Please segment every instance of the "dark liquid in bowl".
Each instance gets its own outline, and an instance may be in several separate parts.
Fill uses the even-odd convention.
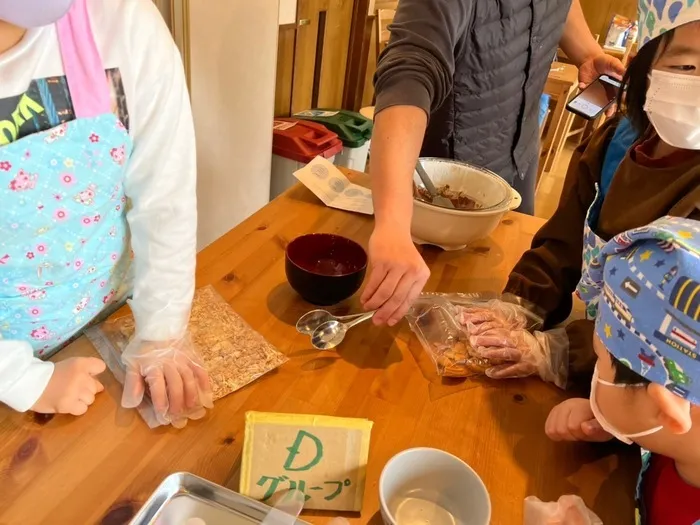
[[[366,273],[367,255],[363,248],[353,241],[333,234],[309,234],[297,238],[288,245],[286,250],[285,273],[292,288],[311,304],[325,306],[336,304],[349,298],[360,288]]]
[[[446,198],[450,200],[455,208],[462,210],[477,210],[483,208],[483,205],[475,199],[462,192],[455,191],[450,189],[449,185],[445,185],[440,187],[436,188],[438,195]],[[432,205],[432,197],[428,191],[424,188],[414,185],[414,197],[424,202],[431,203]]]
[[[332,259],[324,259],[326,258],[314,261],[310,261],[309,264],[304,264],[304,269],[311,272],[323,275],[332,276],[339,276],[348,274],[356,269],[342,262]]]

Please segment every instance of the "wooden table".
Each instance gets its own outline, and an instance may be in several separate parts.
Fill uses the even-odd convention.
[[[150,431],[135,412],[118,408],[121,389],[109,373],[104,374],[106,390],[83,418],[50,417],[0,410],[0,446],[2,461],[0,488],[0,524],[125,524],[158,484],[171,472],[188,471],[230,487],[236,487],[243,438],[244,414],[247,410],[297,412],[368,418],[374,421],[363,514],[348,516],[354,524],[379,523],[377,486],[380,473],[388,459],[403,449],[418,446],[438,447],[464,458],[480,474],[491,493],[494,525],[522,524],[523,499],[530,494],[551,501],[563,494],[580,494],[606,523],[631,523],[638,454],[631,448],[552,443],[542,434],[548,411],[565,396],[555,388],[536,379],[493,382],[440,382],[433,365],[405,324],[395,329],[375,328],[368,323],[352,331],[338,352],[312,351],[308,339],[296,333],[293,324],[308,307],[287,287],[283,267],[285,246],[294,237],[309,232],[336,232],[354,239],[366,246],[372,227],[371,219],[326,208],[303,187],[295,187],[199,254],[198,286],[211,284],[246,320],[292,360],[278,370],[221,401],[205,420],[192,422],[181,432],[168,427]],[[455,254],[426,248],[422,253],[433,271],[428,290],[449,291],[500,290],[509,272],[543,221],[511,212],[490,239]],[[60,353],[60,357],[96,355],[83,337]],[[311,523],[328,523],[328,514],[305,514]],[[339,310],[357,307],[356,299]]]
[[[551,118],[548,129],[543,141],[542,153],[538,170],[538,181],[544,171],[550,172],[558,160],[565,143],[574,115],[566,110],[566,106],[571,96],[578,87],[578,69],[571,64],[559,63],[554,63],[548,76],[544,92],[556,100],[556,105]]]

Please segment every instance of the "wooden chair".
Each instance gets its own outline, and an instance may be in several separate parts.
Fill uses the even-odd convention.
[[[542,139],[543,135],[548,123],[548,119],[551,113],[551,109],[548,109],[546,113],[542,123],[540,127],[540,140]]]
[[[544,162],[543,155],[543,145],[542,141],[544,136],[545,130],[547,129],[549,122],[549,118],[552,112],[550,107],[547,111],[539,130],[540,147],[539,152],[538,162]],[[543,171],[538,169],[537,177],[536,182],[536,191],[538,191],[541,180],[542,179]]]
[[[576,144],[579,144],[588,138],[605,122],[606,118],[605,113],[603,113],[595,119],[590,120],[584,119],[578,116],[574,116],[573,121],[579,124],[578,127],[571,126],[571,129],[567,132],[566,137],[567,142],[572,137],[577,136]]]

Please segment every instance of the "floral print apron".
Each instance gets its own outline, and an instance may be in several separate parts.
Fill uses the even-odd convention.
[[[130,291],[130,252],[124,186],[125,171],[132,148],[132,142],[125,128],[111,110],[111,96],[104,68],[92,34],[85,0],[76,0],[70,10],[56,25],[63,64],[77,120],[34,134],[0,148],[0,329],[1,338],[29,341],[38,357],[46,358],[58,350],[95,318],[106,313],[124,300]]]

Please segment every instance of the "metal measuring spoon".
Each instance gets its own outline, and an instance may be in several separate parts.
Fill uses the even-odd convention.
[[[312,345],[319,350],[328,350],[337,347],[344,339],[348,330],[361,323],[371,318],[375,312],[369,312],[360,316],[354,320],[347,323],[343,323],[336,320],[329,321],[318,327],[312,334]]]
[[[296,328],[299,333],[311,336],[317,328],[330,321],[349,322],[365,314],[362,313],[344,316],[336,316],[325,310],[317,309],[304,314],[298,321],[296,325]]]

